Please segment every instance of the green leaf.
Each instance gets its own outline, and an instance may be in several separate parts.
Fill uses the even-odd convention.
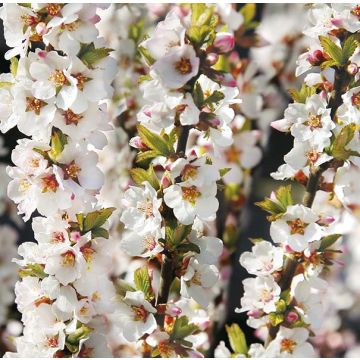
[[[351,150],[344,149],[353,138],[356,130],[356,126],[355,122],[345,126],[336,137],[330,147],[330,153],[335,159],[340,160],[347,160],[351,156],[360,156],[358,152]]]
[[[249,23],[254,19],[256,12],[256,5],[253,3],[247,3],[241,8],[240,12],[243,16],[244,20],[244,24],[248,24]]]
[[[84,221],[84,215],[83,213],[79,213],[75,215],[77,216],[76,217],[79,225],[80,231],[83,231]]]
[[[108,230],[105,229],[100,227],[101,228],[96,228],[91,231],[91,235],[92,239],[99,237],[101,237],[107,239],[109,238],[109,234]]]
[[[70,352],[74,353],[78,352],[80,340],[83,340],[88,338],[92,330],[93,329],[83,324],[81,324],[81,326],[77,328],[74,332],[66,336],[65,344],[67,348]]]
[[[231,326],[225,325],[225,326],[231,347],[236,354],[247,354],[248,350],[248,348],[246,340],[245,335],[239,326],[240,325],[233,323],[235,324],[229,325]]]
[[[51,160],[56,162],[57,157],[61,154],[64,148],[67,143],[67,135],[66,135],[59,129],[54,127],[52,128],[51,143],[51,149],[48,153],[48,155]]]
[[[194,88],[192,95],[195,105],[200,109],[203,107],[204,103],[204,96],[203,91],[201,87],[200,83],[196,82]]]
[[[184,225],[179,223],[175,219],[171,219],[166,222],[165,232],[166,244],[172,247],[177,248],[184,239],[190,234],[192,226],[190,225]]]
[[[194,324],[189,324],[189,320],[187,316],[182,316],[178,318],[177,318],[174,324],[172,332],[170,336],[170,340],[182,340],[193,333],[198,330],[198,327]]]
[[[340,65],[342,62],[342,49],[334,42],[329,38],[325,36],[320,35],[319,37],[320,43],[325,52],[335,61],[336,65]]]
[[[200,249],[196,244],[192,243],[185,243],[183,244],[179,244],[181,245],[177,246],[177,250],[183,253],[192,252],[194,252],[198,254],[200,253]]]
[[[210,104],[217,103],[225,98],[225,95],[220,91],[215,90],[212,94],[205,99],[205,104]]]
[[[353,55],[359,44],[357,40],[356,41],[355,36],[349,36],[344,42],[342,49],[342,56],[341,63],[342,65],[346,65],[349,60],[349,58]]]
[[[329,60],[327,60],[321,63],[320,67],[323,71],[324,70],[328,68],[333,67],[337,65],[337,62],[335,60],[331,59]]]
[[[332,234],[321,238],[320,247],[319,246],[319,251],[323,251],[332,246],[342,235],[340,234]]]
[[[299,92],[295,89],[289,89],[288,91],[295,102],[301,103],[305,103],[308,97],[309,97],[315,94],[316,92],[316,87],[310,87],[305,84],[303,84]]]
[[[278,314],[274,312],[268,315],[271,325],[275,327],[276,326],[280,324],[284,321],[284,315],[282,314]]]
[[[201,25],[203,26],[191,26],[187,31],[187,36],[190,41],[190,42],[199,47],[210,40],[211,34],[213,31],[211,27],[206,25]]]
[[[145,266],[135,270],[134,275],[134,281],[136,289],[143,292],[147,300],[151,300],[155,297],[154,296],[151,284],[151,280],[148,272],[148,268]]]
[[[282,299],[280,299],[276,304],[276,312],[279,313],[284,313],[287,307],[286,301]]]
[[[220,172],[220,176],[222,177],[226,175],[231,169],[232,168],[222,168],[218,171]]]
[[[90,212],[85,216],[84,223],[84,228],[83,230],[85,233],[91,230],[101,227],[107,220],[111,215],[115,209],[114,207],[109,207],[111,208],[106,208],[92,212]]]
[[[141,54],[148,66],[150,66],[154,64],[155,63],[155,59],[153,59],[149,52],[145,47],[141,46],[139,46],[138,49],[139,53]]]
[[[149,150],[147,151],[142,151],[138,153],[137,154],[136,159],[136,163],[141,163],[145,161],[151,160],[161,155],[157,150]]]
[[[19,270],[19,276],[22,278],[29,276],[36,277],[43,279],[49,275],[44,272],[44,268],[42,265],[33,263],[35,264],[28,264],[23,268]]]
[[[200,16],[206,11],[206,5],[203,3],[198,3],[194,4],[191,4],[191,23],[195,25],[197,24],[197,21]]]
[[[151,165],[148,170],[147,170],[140,168],[134,168],[129,170],[130,175],[134,182],[138,185],[143,185],[143,182],[146,181],[156,190],[160,189],[160,184],[152,165]]]
[[[125,297],[127,291],[136,291],[136,289],[129,283],[122,279],[117,279],[115,282],[115,286],[118,294],[123,297]]]
[[[89,44],[81,44],[81,47],[79,52],[77,56],[88,68],[91,68],[98,62],[109,55],[109,53],[113,51],[113,49],[102,47],[104,48],[95,48],[94,42]]]
[[[10,70],[11,74],[15,77],[17,73],[18,66],[18,62],[19,62],[18,58],[14,57],[13,56],[10,60]]]
[[[141,125],[137,125],[137,130],[141,139],[147,147],[151,148],[150,149],[158,151],[160,155],[166,156],[170,155],[173,151],[173,150],[168,144],[161,136],[157,134],[152,132],[145,127]]]
[[[290,185],[286,186],[283,186],[278,189],[275,193],[275,195],[277,199],[282,205],[285,210],[286,210],[287,207],[293,205],[294,203],[292,196],[292,190]]]

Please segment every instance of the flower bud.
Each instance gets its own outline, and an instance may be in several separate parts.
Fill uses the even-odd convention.
[[[235,87],[237,86],[237,82],[236,81],[232,75],[228,73],[223,73],[221,74],[217,74],[215,77],[215,81],[219,82],[222,85],[230,87]]]
[[[171,181],[167,174],[165,172],[161,179],[160,183],[162,188],[164,189],[170,186],[172,182]]]
[[[287,316],[286,319],[286,320],[288,323],[292,323],[298,320],[298,318],[299,318],[297,313],[293,311],[290,311]]]
[[[211,53],[207,54],[206,58],[206,62],[210,65],[212,65],[216,64],[219,58],[218,54],[214,53]]]
[[[170,316],[175,317],[180,316],[182,312],[181,308],[180,308],[176,306],[172,306],[167,312]]]
[[[148,150],[148,147],[147,147],[139,136],[134,136],[136,137],[131,138],[129,142],[130,146],[131,146],[140,150]]]
[[[72,231],[74,232],[71,232],[70,236],[72,241],[74,242],[78,242],[81,238],[81,233],[77,231]]]
[[[235,39],[233,34],[223,32],[225,33],[220,33],[216,34],[215,41],[214,39],[213,45],[219,53],[226,53],[231,51],[234,47],[235,43]]]
[[[247,312],[247,316],[255,318],[260,318],[263,314],[264,313],[260,310],[251,310]]]
[[[319,66],[322,62],[326,60],[324,55],[322,51],[320,50],[315,50],[307,55],[307,60],[311,65],[315,66]]]
[[[37,34],[41,35],[42,36],[46,34],[48,30],[46,24],[43,22],[41,22],[37,24],[35,29]]]
[[[356,75],[358,72],[358,66],[356,64],[352,63],[350,63],[347,67],[347,72],[351,75]]]

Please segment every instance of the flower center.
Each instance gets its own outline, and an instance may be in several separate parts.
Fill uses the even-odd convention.
[[[262,269],[265,271],[271,271],[273,269],[273,265],[272,261],[266,260],[264,261],[263,261],[262,265]]]
[[[64,179],[66,180],[70,178],[76,180],[78,175],[81,170],[81,169],[77,164],[76,166],[75,161],[73,161],[68,165],[64,165],[63,167],[64,175]]]
[[[34,97],[26,97],[26,112],[33,111],[34,111],[36,115],[40,115],[41,108],[48,104],[47,103],[41,100]]]
[[[163,358],[171,358],[173,354],[173,350],[169,344],[165,341],[160,341],[158,345],[158,349]]]
[[[290,221],[287,222],[290,228],[290,231],[291,235],[298,234],[304,235],[305,229],[307,225],[307,224],[302,221],[301,219],[297,218],[297,219]]]
[[[175,63],[175,68],[179,73],[184,74],[182,75],[189,74],[192,70],[192,66],[190,60],[187,58],[182,57],[180,60]]]
[[[61,28],[70,32],[72,32],[76,30],[80,25],[80,20],[77,20],[73,22],[68,24],[63,24],[62,23]]]
[[[189,187],[182,187],[182,195],[183,199],[189,202],[193,205],[195,205],[196,201],[196,199],[202,194],[197,190],[196,186],[193,186]]]
[[[95,291],[92,295],[91,299],[94,303],[95,302],[101,299],[101,297],[98,291]]]
[[[319,153],[317,151],[313,150],[312,150],[308,152],[307,151],[306,156],[310,162],[314,164],[319,158]]]
[[[56,192],[56,191],[59,186],[59,185],[54,174],[47,176],[42,178],[42,182],[43,188],[42,192],[50,192],[48,191]]]
[[[296,342],[294,340],[290,339],[282,339],[280,345],[280,351],[283,352],[287,352],[291,354],[293,351],[296,345]]]
[[[71,251],[70,250],[61,255],[63,259],[62,262],[62,263],[64,266],[73,267],[75,264],[75,254]]]
[[[239,161],[239,156],[240,158],[241,151],[239,151],[236,147],[232,145],[232,146],[228,148],[225,152],[225,155],[227,162],[231,163],[235,163]]]
[[[144,237],[144,245],[146,248],[147,249],[151,251],[155,248],[157,243],[155,237],[149,234]]]
[[[153,216],[153,205],[151,200],[147,199],[146,200],[146,201],[137,205],[137,209],[141,211],[147,218]]]
[[[360,18],[360,5],[358,5],[352,9],[351,12],[351,13],[359,18]]]
[[[52,81],[55,85],[57,87],[61,87],[66,84],[68,83],[68,81],[63,72],[64,71],[58,70],[56,70],[50,75],[49,80]]]
[[[84,88],[85,82],[89,81],[91,79],[80,73],[76,73],[78,74],[72,74],[73,77],[77,79],[77,88],[82,91]]]
[[[193,284],[201,286],[202,282],[201,281],[201,274],[197,271],[195,270],[194,274],[191,280],[191,284],[192,282]]]
[[[263,289],[261,292],[261,296],[260,296],[262,301],[265,303],[267,303],[273,300],[274,297],[272,293],[267,289]]]
[[[91,246],[86,245],[82,247],[81,248],[80,250],[84,257],[86,261],[86,262],[90,262],[92,259],[93,255],[95,252],[95,250],[90,247]]]
[[[311,114],[306,123],[312,129],[316,128],[320,128],[322,127],[321,116],[322,115],[317,115]]]
[[[88,306],[84,305],[84,307],[83,305],[79,311],[80,315],[85,316],[89,313],[89,309]]]
[[[20,179],[19,182],[19,191],[23,192],[28,190],[29,189],[31,185],[30,185],[29,181],[28,181],[25,179]]]
[[[351,99],[352,100],[352,104],[357,107],[360,108],[360,92],[358,93],[353,95]],[[360,12],[360,7],[359,10]]]
[[[36,25],[38,21],[36,17],[28,15],[22,15],[20,18],[22,22],[25,26],[31,26],[29,27]]]
[[[51,242],[54,243],[63,243],[65,242],[65,238],[63,233],[61,232],[54,232],[53,231],[52,236]]]
[[[145,309],[143,305],[139,306],[131,306],[132,310],[134,313],[134,320],[137,321],[141,321],[145,322],[148,316],[149,312]]]
[[[50,16],[54,16],[58,15],[61,9],[61,5],[59,4],[54,3],[52,4],[48,4],[46,8],[47,12]]]
[[[65,111],[64,110],[63,115],[66,125],[72,125],[70,124],[78,125],[78,123],[83,117],[83,116],[79,114],[75,114],[71,109],[69,109]]]
[[[197,174],[197,167],[189,164],[188,164],[183,168],[182,173],[181,171],[183,181],[188,180],[190,178],[195,178]]]
[[[59,343],[58,342],[58,336],[54,336],[52,337],[47,337],[47,344],[50,348],[54,348],[58,347]]]
[[[40,159],[33,158],[32,160],[31,158],[31,166],[34,168],[38,168],[40,163]]]

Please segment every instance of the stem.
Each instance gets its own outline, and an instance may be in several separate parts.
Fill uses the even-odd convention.
[[[164,251],[163,262],[161,268],[160,283],[160,287],[157,299],[157,304],[166,304],[168,300],[171,285],[175,277],[173,259],[170,253]],[[178,142],[176,152],[178,154],[184,155],[186,150],[187,143],[191,126],[181,126],[181,133]],[[158,322],[163,324],[165,316],[161,315]]]

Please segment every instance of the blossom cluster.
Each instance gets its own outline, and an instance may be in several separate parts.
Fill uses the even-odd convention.
[[[277,180],[292,179],[306,186],[302,203],[295,202],[290,186],[281,187],[268,198],[257,204],[269,214],[270,234],[274,244],[266,241],[257,241],[250,252],[242,253],[240,263],[254,277],[243,280],[244,291],[239,312],[247,312],[249,326],[257,329],[257,335],[262,338],[267,337],[265,346],[254,344],[248,349],[245,343],[239,352],[254,357],[308,357],[314,355],[314,350],[308,339],[322,326],[324,308],[323,301],[328,285],[321,276],[332,264],[338,250],[333,246],[342,234],[335,232],[340,219],[333,216],[326,206],[318,206],[321,200],[325,203],[335,195],[345,208],[352,210],[357,207],[348,203],[354,201],[354,175],[358,170],[359,159],[358,144],[358,108],[356,97],[359,90],[357,57],[359,52],[358,35],[359,28],[358,7],[349,4],[348,5],[314,5],[309,11],[309,25],[303,33],[312,38],[311,50],[299,57],[297,75],[308,71],[300,91],[290,90],[294,101],[285,111],[285,118],[271,123],[274,128],[291,134],[294,139],[293,149],[284,157],[285,163],[272,175]],[[234,337],[241,329],[228,329],[229,337]],[[219,353],[226,351],[223,344],[218,349]],[[314,200],[319,202],[314,206]]]
[[[142,77],[140,86],[145,103],[138,113],[137,135],[130,140],[130,144],[138,150],[136,161],[137,166],[129,171],[136,186],[132,186],[124,193],[121,220],[126,230],[119,244],[129,255],[147,259],[147,265],[136,270],[131,284],[122,284],[123,292],[116,314],[126,339],[133,342],[139,340],[145,354],[165,356],[191,354],[195,350],[205,350],[207,336],[200,335],[210,325],[205,311],[216,294],[216,285],[219,275],[217,263],[223,247],[221,239],[208,235],[207,228],[215,219],[219,204],[217,197],[218,183],[227,170],[222,168],[209,156],[198,149],[193,139],[205,138],[213,148],[215,155],[219,154],[233,143],[231,124],[235,116],[233,106],[240,103],[235,81],[231,75],[214,67],[218,57],[231,51],[234,45],[234,36],[229,33],[218,32],[218,17],[213,6],[200,5],[192,5],[184,15],[179,17],[177,9],[171,10],[163,21],[158,24],[139,46],[139,50],[149,67],[148,75]],[[183,336],[178,332],[183,328]]]
[[[110,51],[99,36],[95,25],[99,20],[97,5],[69,4],[42,4],[28,5],[6,4],[0,10],[7,45],[12,48],[6,53],[6,58],[11,60],[11,73],[2,74],[1,129],[3,133],[16,126],[27,138],[21,139],[12,153],[13,167],[8,167],[8,174],[12,179],[8,187],[8,195],[18,206],[18,211],[27,221],[36,210],[41,216],[34,217],[32,222],[36,243],[24,242],[19,248],[20,259],[15,261],[21,266],[20,272],[21,280],[15,286],[16,301],[24,326],[23,336],[16,339],[17,353],[7,353],[8,357],[96,356],[109,353],[101,326],[102,317],[111,312],[110,300],[115,294],[115,288],[108,277],[111,249],[107,244],[106,220],[112,215],[113,208],[101,208],[98,204],[97,196],[105,177],[97,166],[98,158],[97,151],[105,146],[106,138],[103,132],[110,129],[105,100],[111,98],[113,91],[111,84],[116,72],[115,61],[108,56]]]

